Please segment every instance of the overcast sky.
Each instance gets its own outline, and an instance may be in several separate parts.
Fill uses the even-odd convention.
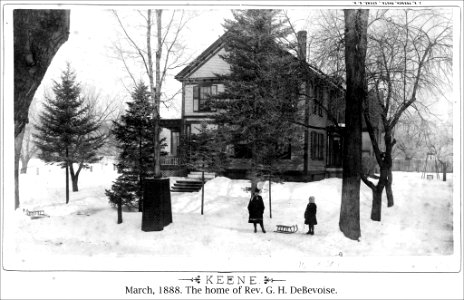
[[[71,9],[71,27],[69,39],[59,50],[48,70],[36,95],[36,99],[43,99],[44,92],[52,87],[52,80],[59,79],[60,73],[66,67],[66,62],[70,62],[77,75],[77,80],[84,86],[95,87],[100,93],[102,98],[108,98],[120,102],[129,100],[129,94],[123,84],[124,81],[128,88],[133,88],[122,63],[113,57],[112,43],[120,38],[120,28],[111,12],[107,9],[88,7]],[[191,57],[191,61],[217,39],[224,31],[222,24],[225,18],[231,18],[230,9],[210,9],[204,8],[191,11],[195,17],[189,21],[188,26],[182,33],[187,48],[186,56]],[[289,14],[297,26],[304,27],[305,20],[311,12],[310,10],[299,10],[289,9]],[[181,95],[178,95],[173,109],[162,111],[162,117],[167,118],[180,117],[180,107]],[[183,68],[178,68],[168,79],[165,87],[173,92],[181,88],[181,83],[173,79],[173,75],[179,72]],[[171,13],[166,10],[163,15],[166,21]],[[125,14],[123,9],[120,13]]]
[[[76,70],[78,80],[84,86],[95,88],[101,95],[101,99],[110,99],[121,104],[130,99],[127,88],[132,89],[131,83],[124,68],[122,63],[113,57],[112,44],[121,37],[120,29],[115,18],[107,7],[85,6],[76,6],[71,9],[71,26],[69,39],[59,50],[47,72],[36,94],[36,99],[43,99],[44,92],[50,89],[53,79],[58,79],[67,62]],[[187,47],[186,56],[191,58],[189,62],[202,52],[224,32],[222,24],[225,18],[231,18],[230,8],[213,9],[209,7],[197,8],[193,11],[196,16],[189,22],[187,28],[181,33]],[[288,13],[297,30],[308,29],[307,17],[316,15],[316,7],[305,8],[287,7]],[[176,97],[175,105],[169,110],[165,109],[161,112],[163,118],[180,118],[180,110],[181,94]],[[181,83],[172,78],[182,68],[173,71],[165,84],[165,89],[173,93],[181,88]],[[447,111],[451,111],[451,105],[437,107],[437,110],[446,115]],[[132,6],[117,9],[122,15],[134,9]],[[163,15],[165,23],[171,13],[166,10]],[[143,75],[143,69],[139,67],[139,72]],[[129,24],[131,19],[125,19]]]

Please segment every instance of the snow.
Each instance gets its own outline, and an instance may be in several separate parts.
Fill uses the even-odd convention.
[[[307,183],[286,182],[272,184],[272,218],[269,217],[268,182],[262,182],[262,195],[266,206],[264,223],[267,233],[253,233],[253,225],[248,223],[247,205],[249,200],[249,181],[218,177],[206,183],[204,215],[200,215],[201,193],[171,193],[173,222],[161,232],[141,232],[141,212],[123,212],[123,224],[116,224],[116,210],[108,202],[105,193],[117,175],[110,161],[94,165],[92,169],[82,171],[79,180],[79,192],[70,192],[70,203],[65,205],[64,170],[54,166],[47,166],[36,159],[29,163],[28,173],[20,175],[21,209],[8,213],[4,226],[4,264],[7,269],[24,270],[110,270],[209,271],[213,270],[234,271],[334,271],[444,271],[454,267],[458,255],[459,239],[453,228],[459,228],[453,215],[453,174],[448,174],[448,181],[421,179],[421,173],[394,172],[395,207],[387,208],[384,198],[381,222],[370,221],[371,191],[363,184],[361,191],[361,225],[362,235],[360,241],[353,241],[344,237],[338,227],[341,193],[341,179],[333,178]],[[303,214],[310,194],[315,196],[318,210],[314,236],[306,235]],[[276,225],[298,225],[299,231],[293,234],[274,233]],[[44,211],[50,217],[31,219],[24,214],[23,209]]]

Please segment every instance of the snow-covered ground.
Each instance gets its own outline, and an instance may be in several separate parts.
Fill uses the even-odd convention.
[[[46,166],[36,159],[30,162],[28,174],[20,174],[20,188],[21,208],[15,212],[4,212],[9,215],[4,225],[4,264],[7,269],[32,270],[93,270],[212,271],[216,270],[229,271],[321,271],[325,270],[372,271],[446,271],[455,266],[459,241],[456,231],[453,238],[453,174],[448,175],[448,181],[421,179],[421,173],[395,172],[394,180],[395,207],[387,208],[384,199],[381,222],[370,221],[371,191],[363,184],[361,192],[361,241],[353,241],[345,238],[338,228],[341,192],[341,179],[334,178],[308,183],[289,182],[272,185],[272,220],[269,216],[268,184],[264,183],[262,195],[266,205],[264,224],[268,233],[253,233],[253,225],[247,223],[249,194],[244,189],[250,185],[247,180],[235,180],[219,177],[208,182],[205,187],[205,215],[200,214],[201,193],[172,193],[173,223],[160,232],[141,232],[141,212],[124,212],[124,224],[116,224],[116,210],[110,206],[104,193],[117,175],[110,162],[94,165],[92,170],[83,170],[79,179],[79,192],[71,193],[70,203],[65,205],[64,170],[54,166]],[[315,195],[318,208],[315,236],[306,235],[303,215],[309,195]],[[277,224],[298,225],[299,231],[293,234],[273,233]],[[23,213],[23,209],[45,211],[49,218],[31,219]]]

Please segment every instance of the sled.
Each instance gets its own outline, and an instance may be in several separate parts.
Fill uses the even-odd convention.
[[[274,232],[280,233],[284,233],[288,234],[297,232],[298,230],[298,226],[296,225],[291,226],[281,225],[276,225],[277,228],[276,229]]]
[[[28,216],[32,219],[36,219],[46,217],[50,217],[49,215],[45,214],[43,210],[30,211],[26,209],[24,210],[23,210],[26,214]]]

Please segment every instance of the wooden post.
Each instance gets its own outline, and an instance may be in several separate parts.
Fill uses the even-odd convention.
[[[270,217],[272,220],[272,214],[271,199],[271,173],[269,176],[269,207]]]
[[[70,203],[69,202],[69,174],[68,170],[69,166],[68,159],[68,149],[66,146],[66,204]]]
[[[202,187],[201,204],[201,215],[203,215],[204,209],[204,188],[205,184],[204,175],[204,168],[202,171]]]

